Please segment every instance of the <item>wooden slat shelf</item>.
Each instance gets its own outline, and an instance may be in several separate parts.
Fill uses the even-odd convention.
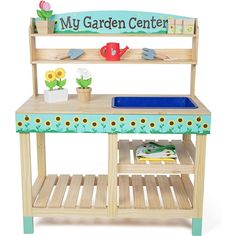
[[[60,33],[50,34],[44,35],[36,33],[31,33],[30,36],[33,37],[172,37],[176,38],[181,37],[193,38],[196,37],[196,34],[158,34],[80,34],[72,33],[74,34],[66,33]]]
[[[118,171],[120,173],[165,173],[174,174],[178,173],[187,174],[194,174],[194,163],[189,153],[186,149],[184,143],[180,140],[173,140],[169,142],[166,140],[159,140],[158,143],[162,145],[173,144],[176,146],[177,153],[178,157],[176,162],[161,161],[156,162],[144,161],[137,160],[134,153],[137,146],[145,142],[150,141],[148,140],[144,141],[140,140],[135,140],[131,141],[127,140],[119,140],[118,145],[119,152]],[[131,153],[130,150],[134,150]]]
[[[189,210],[193,209],[192,204],[193,185],[188,176],[182,177],[178,175],[173,175],[169,176],[165,175],[143,175],[120,175],[117,180],[118,184],[117,190],[118,194],[117,208],[124,214],[124,209],[131,210],[139,209],[148,210]],[[82,214],[87,213],[91,210],[100,214],[106,214],[108,200],[107,185],[107,175],[84,175],[86,176],[76,175],[71,176],[67,175],[48,175],[45,180],[41,188],[36,195],[36,199],[33,203],[33,212],[40,214],[52,214],[58,212],[62,209],[73,214],[73,210],[79,213],[80,209]]]
[[[146,60],[142,59],[142,49],[131,49],[126,52],[120,61],[106,61],[100,54],[99,49],[83,49],[85,53],[82,56],[75,60],[66,59],[64,60],[58,60],[58,59],[66,56],[69,49],[35,49],[35,55],[32,60],[32,64],[78,64],[130,64],[195,64],[198,62],[192,58],[192,49],[156,49],[156,52],[159,53],[164,54],[172,58],[178,58],[175,60],[169,60],[165,61],[156,59],[152,60]]]

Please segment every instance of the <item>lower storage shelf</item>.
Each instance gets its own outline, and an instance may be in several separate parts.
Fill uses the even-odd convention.
[[[171,144],[175,145],[178,157],[175,162],[161,161],[149,162],[151,161],[141,161],[136,159],[135,155],[135,151],[137,147],[145,142],[150,142],[148,141],[157,142],[154,140],[144,140],[146,141],[138,140],[131,140],[133,141],[125,140],[119,140],[118,143],[119,156],[118,165],[118,173],[150,173],[173,174],[194,174],[194,160],[195,148],[192,142],[187,144],[180,140],[174,140],[170,141],[166,140],[158,140],[157,143],[161,145],[167,145]]]
[[[122,216],[127,217],[138,216],[142,217],[143,213],[147,216],[155,216],[155,214],[165,215],[173,217],[192,217],[194,212],[193,209],[193,185],[188,175],[126,175],[118,175],[117,198],[117,216]],[[32,211],[34,216],[55,215],[90,215],[94,216],[99,215],[107,216],[108,200],[108,175],[84,175],[75,175],[71,176],[67,175],[48,175],[46,178],[38,177],[33,186],[33,207]]]

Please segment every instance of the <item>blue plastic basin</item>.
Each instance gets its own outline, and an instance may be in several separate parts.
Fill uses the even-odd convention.
[[[112,100],[112,107],[115,108],[123,108],[136,109],[140,108],[145,109],[160,109],[158,108],[165,109],[195,109],[198,107],[197,106],[190,98],[186,97],[125,97],[122,96],[118,97],[113,97]]]

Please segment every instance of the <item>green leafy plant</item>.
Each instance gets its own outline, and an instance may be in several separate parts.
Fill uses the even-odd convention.
[[[87,89],[91,83],[92,82],[92,78],[86,79],[83,78],[83,75],[80,79],[76,78],[77,84],[83,89]]]
[[[84,89],[88,89],[92,82],[92,78],[90,73],[89,73],[87,69],[81,68],[80,70],[79,68],[77,72],[80,77],[81,78],[76,78],[76,81],[80,88]]]
[[[40,1],[39,5],[40,9],[41,10],[37,10],[37,15],[43,20],[48,20],[51,16],[52,18],[53,12],[51,9],[51,7],[50,3],[44,1]]]
[[[63,68],[59,68],[54,71],[47,71],[45,75],[46,80],[45,81],[46,86],[48,87],[50,91],[52,91],[54,87],[58,86],[59,91],[60,90],[64,89],[63,88],[66,84],[66,79],[62,79],[65,77],[65,70]]]

